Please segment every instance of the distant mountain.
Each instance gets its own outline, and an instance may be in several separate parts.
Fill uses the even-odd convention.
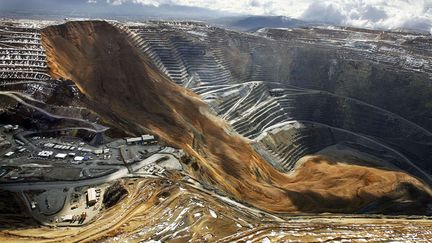
[[[8,18],[25,18],[48,19],[77,18],[99,18],[123,20],[137,20],[160,19],[201,20],[231,16],[223,12],[211,10],[205,8],[163,4],[158,7],[150,5],[144,5],[131,2],[124,2],[119,5],[108,4],[106,0],[91,3],[87,0],[0,0],[0,16]]]
[[[309,22],[308,22],[288,17],[282,16],[244,16],[242,17],[221,18],[215,21],[216,24],[220,24],[228,27],[244,31],[255,31],[262,28],[292,28],[297,27],[308,26],[313,25]]]

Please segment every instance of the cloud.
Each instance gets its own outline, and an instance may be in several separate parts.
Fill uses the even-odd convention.
[[[114,6],[120,5],[128,1],[126,0],[107,0],[107,3],[109,4],[116,5]]]
[[[312,2],[309,6],[298,18],[311,21],[319,21],[327,23],[360,27],[384,29],[390,29],[403,28],[416,29],[428,31],[432,28],[432,0],[425,1],[419,0],[414,1],[406,0],[383,1],[377,0],[353,0],[349,1],[333,1],[327,3],[323,2]]]
[[[310,4],[308,8],[304,11],[300,18],[304,20],[311,21],[316,21],[333,24],[339,24],[344,21],[345,17],[342,13],[340,9],[335,5],[331,4],[327,4],[320,2],[315,2],[311,4]]]
[[[324,22],[334,24],[360,27],[385,29],[406,28],[420,29],[429,31],[432,27],[432,0],[238,0],[234,1],[230,0],[107,0],[108,4],[119,5],[125,2],[131,2],[137,4],[157,6],[166,5],[175,5],[207,8],[213,10],[235,13],[255,15],[281,15],[306,20]]]

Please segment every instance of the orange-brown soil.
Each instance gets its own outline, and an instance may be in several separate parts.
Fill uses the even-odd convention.
[[[173,83],[154,66],[149,58],[131,43],[123,32],[106,22],[100,21],[83,21],[48,27],[42,31],[42,41],[48,57],[51,75],[73,80],[85,96],[90,107],[114,125],[131,133],[152,132],[169,144],[183,149],[197,160],[196,175],[236,198],[247,202],[259,208],[273,212],[352,212],[381,199],[387,202],[418,202],[420,206],[431,201],[431,192],[428,186],[406,173],[362,166],[333,163],[319,157],[312,157],[289,176],[276,170],[262,159],[242,137],[230,135],[227,131],[227,126],[223,121],[211,114],[206,104],[194,93]]]

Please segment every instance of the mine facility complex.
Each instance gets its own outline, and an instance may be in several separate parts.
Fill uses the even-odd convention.
[[[98,209],[102,208],[101,198],[106,188],[112,180],[124,177],[163,176],[166,170],[181,170],[181,165],[178,159],[183,155],[182,151],[168,147],[159,145],[156,138],[151,135],[143,135],[139,137],[119,139],[97,146],[89,144],[79,138],[65,135],[51,136],[49,137],[42,132],[30,132],[16,125],[5,124],[0,127],[0,150],[2,161],[0,168],[0,186],[4,189],[21,192],[33,217],[38,221],[47,225],[67,226],[87,223],[97,215]]]

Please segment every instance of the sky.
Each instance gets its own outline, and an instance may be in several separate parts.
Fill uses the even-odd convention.
[[[49,9],[53,12],[62,15],[81,14],[90,17],[122,17],[126,16],[173,18],[188,18],[192,19],[201,18],[207,19],[237,15],[262,15],[285,16],[307,21],[358,27],[378,29],[414,29],[432,32],[432,0],[0,0],[0,18],[2,13],[15,12],[26,10],[26,13],[39,13],[42,17],[46,13],[37,11]]]
[[[200,7],[226,12],[253,15],[271,15],[292,17],[303,20],[329,23],[331,24],[344,25],[369,28],[390,29],[407,28],[416,29],[420,29],[432,32],[432,0],[89,0],[89,2],[102,1],[106,1],[113,5],[120,5],[126,2],[131,2],[137,4],[156,6],[166,5],[176,5]]]

